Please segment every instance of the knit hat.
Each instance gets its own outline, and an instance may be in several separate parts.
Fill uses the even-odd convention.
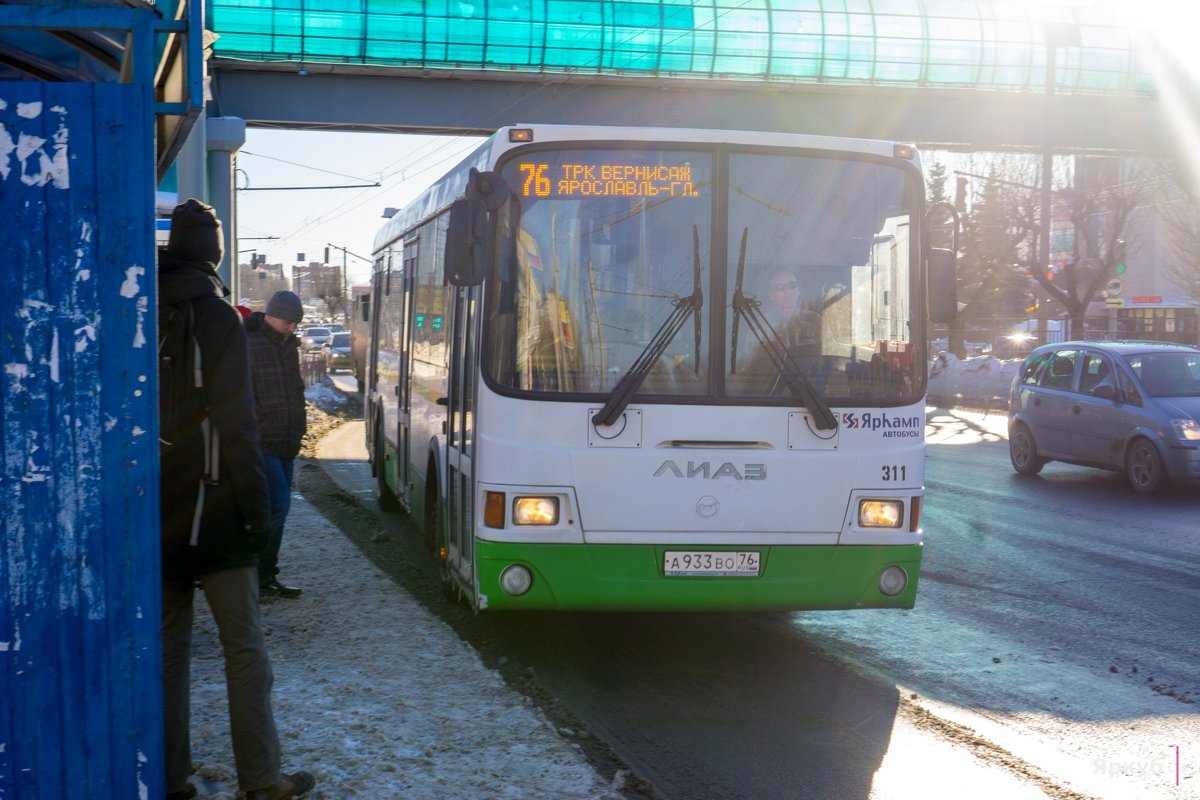
[[[274,293],[268,302],[265,311],[267,315],[291,322],[300,322],[303,316],[303,308],[301,300],[294,292],[282,290]]]
[[[176,206],[172,214],[170,234],[166,250],[176,257],[186,261],[201,262],[216,265],[221,262],[224,252],[224,245],[221,223],[212,207],[192,198]]]

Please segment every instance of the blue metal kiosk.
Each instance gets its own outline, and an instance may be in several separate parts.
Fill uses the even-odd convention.
[[[0,5],[0,270],[5,280],[0,312],[0,529],[0,799],[153,798],[163,796],[158,483],[155,243],[155,186],[202,108],[202,2],[122,0],[43,1]]]

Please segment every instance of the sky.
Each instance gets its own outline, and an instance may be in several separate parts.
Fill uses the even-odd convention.
[[[464,157],[482,140],[477,137],[423,136],[405,134],[305,131],[247,128],[245,144],[236,159],[238,263],[248,263],[253,254],[265,254],[267,264],[283,263],[285,276],[291,278],[291,265],[323,260],[326,246],[344,247],[351,283],[365,282],[370,272],[369,262],[375,232],[384,224],[383,208],[403,206]],[[342,250],[330,247],[330,263],[342,264]],[[347,187],[357,188],[312,188],[281,190],[276,187]],[[297,260],[299,253],[306,255],[302,263]]]

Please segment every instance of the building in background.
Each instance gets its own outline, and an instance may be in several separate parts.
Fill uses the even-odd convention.
[[[306,306],[311,306],[317,309],[320,316],[332,319],[345,319],[347,312],[347,290],[341,265],[311,261],[306,265],[297,265],[292,268],[292,291],[299,295]]]
[[[1089,308],[1089,319],[1106,320],[1095,327],[1106,332],[1109,338],[1137,338],[1200,344],[1200,298],[1194,292],[1200,286],[1195,251],[1197,225],[1200,212],[1169,176],[1154,171],[1146,161],[1135,159],[1081,157],[1075,160],[1075,187],[1114,202],[1124,193],[1116,190],[1132,188],[1137,200],[1120,233],[1123,245],[1106,257],[1106,283]],[[1108,222],[1102,211],[1088,224],[1101,227]]]
[[[275,291],[290,289],[289,282],[285,276],[283,264],[265,264],[265,254],[254,253],[249,263],[243,262],[238,265],[239,276],[238,289],[239,294],[238,303],[256,311],[264,310],[268,300]]]

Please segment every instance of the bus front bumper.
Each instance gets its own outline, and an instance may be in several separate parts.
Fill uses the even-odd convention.
[[[862,608],[910,608],[914,607],[923,545],[878,545],[716,546],[525,544],[476,541],[479,607],[495,610],[638,610],[651,611],[851,609]],[[679,550],[722,552],[757,551],[761,556],[758,576],[664,575],[664,553]],[[524,567],[530,575],[528,590],[516,597],[501,587],[501,574],[513,567]],[[885,594],[880,585],[885,572],[889,590],[895,594]],[[904,585],[897,592],[897,580]]]

